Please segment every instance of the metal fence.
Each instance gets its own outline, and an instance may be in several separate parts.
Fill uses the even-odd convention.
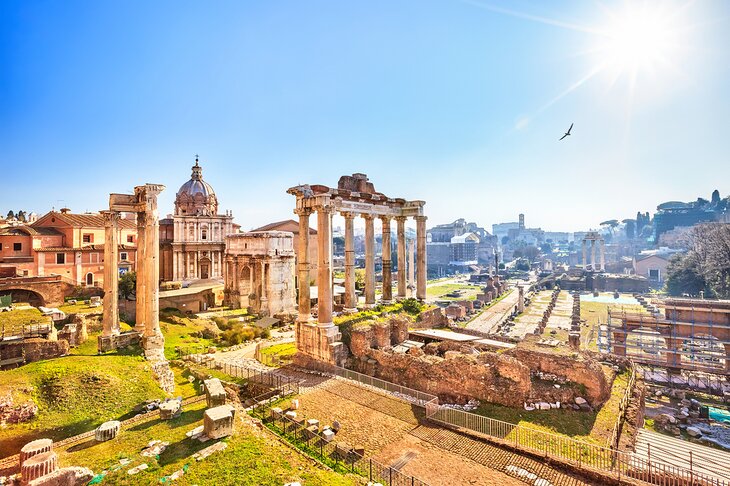
[[[474,433],[487,438],[493,442],[537,455],[561,460],[581,468],[594,469],[618,478],[632,478],[663,486],[687,485],[730,486],[730,478],[672,464],[667,462],[639,456],[631,452],[625,452],[533,429],[446,407],[427,410],[427,418],[432,421],[462,431]]]
[[[280,394],[284,394],[299,393],[299,382],[293,379],[275,372],[257,370],[245,366],[224,362],[219,362],[209,355],[191,354],[182,358],[186,361],[192,362],[210,369],[220,370],[223,373],[233,377],[242,379],[252,383],[256,383],[279,391]]]
[[[618,449],[619,442],[623,423],[624,423],[625,419],[626,410],[633,394],[636,381],[636,376],[637,374],[636,367],[631,361],[630,368],[630,375],[626,389],[619,405],[619,412],[613,428],[609,446]]]
[[[336,470],[345,471],[365,477],[372,482],[377,482],[387,486],[429,486],[425,482],[415,477],[404,474],[397,468],[385,465],[375,460],[356,453],[347,445],[328,440],[321,433],[306,429],[306,424],[303,419],[296,420],[288,417],[282,413],[272,411],[271,407],[278,399],[264,396],[255,398],[257,404],[249,409],[250,414],[259,418],[277,434],[305,453],[326,463]]]

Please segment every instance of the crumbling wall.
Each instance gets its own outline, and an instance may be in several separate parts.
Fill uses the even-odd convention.
[[[56,358],[68,354],[69,350],[69,345],[66,340],[62,340],[51,341],[40,338],[33,338],[15,342],[7,343],[0,347],[0,359],[10,359],[16,357],[24,357],[25,363],[28,363],[42,360]]]
[[[443,310],[439,307],[430,310],[421,312],[418,317],[415,326],[419,328],[434,328],[447,326],[449,322]]]
[[[585,398],[594,408],[602,405],[610,396],[610,384],[601,365],[587,354],[579,353],[574,353],[570,355],[561,355],[548,350],[544,351],[533,349],[525,349],[518,346],[504,354],[512,355],[535,372],[540,372],[563,377],[568,381],[583,387],[585,391]]]

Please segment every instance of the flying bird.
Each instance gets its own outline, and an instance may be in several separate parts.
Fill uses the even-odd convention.
[[[568,130],[559,140],[559,141],[562,140],[568,136],[572,134],[570,133],[573,126],[573,124],[572,122]]]

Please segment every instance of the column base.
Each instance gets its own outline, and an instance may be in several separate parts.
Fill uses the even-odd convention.
[[[383,305],[389,305],[393,303],[393,300],[391,299],[389,300],[383,299],[379,302]]]
[[[336,326],[330,323],[318,323],[313,321],[308,323],[300,322],[296,323],[295,339],[297,347],[298,353],[306,356],[310,358],[339,366],[343,365],[348,353],[347,349],[341,341],[341,334]]]
[[[367,310],[374,308],[378,304],[374,303],[365,303],[362,307]]]
[[[343,308],[342,312],[345,314],[353,314],[358,312],[358,309],[355,307],[351,308]]]

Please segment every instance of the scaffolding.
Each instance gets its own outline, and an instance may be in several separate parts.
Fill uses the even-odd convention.
[[[619,310],[608,309],[606,325],[600,326],[598,344],[601,352],[622,355],[632,358],[637,363],[655,368],[665,368],[678,374],[684,371],[692,371],[720,375],[730,379],[730,301],[721,301],[686,299],[668,299],[658,304],[665,310],[663,317],[660,313],[648,313],[626,312],[623,308]],[[655,310],[648,303],[645,308]]]

